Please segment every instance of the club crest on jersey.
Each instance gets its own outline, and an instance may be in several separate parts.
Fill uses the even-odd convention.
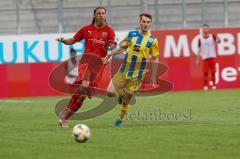
[[[107,36],[107,32],[102,32],[102,37],[106,37]]]
[[[151,38],[150,37],[149,42],[153,42],[153,38]]]

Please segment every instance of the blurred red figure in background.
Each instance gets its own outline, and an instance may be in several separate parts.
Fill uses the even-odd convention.
[[[203,61],[203,72],[204,90],[208,90],[208,85],[209,81],[208,76],[209,71],[211,72],[212,80],[212,89],[214,90],[216,89],[215,76],[216,69],[215,68],[217,54],[216,52],[216,48],[215,44],[221,41],[214,35],[209,32],[209,26],[208,24],[204,24],[203,26],[202,24],[202,30],[203,34],[200,37],[198,44],[199,49],[198,52],[197,61],[196,61],[198,64],[200,55]]]

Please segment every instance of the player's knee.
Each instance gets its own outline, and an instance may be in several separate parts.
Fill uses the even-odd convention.
[[[88,96],[90,93],[90,88],[89,87],[81,86],[80,85],[81,95],[86,96]]]
[[[131,100],[133,95],[129,93],[125,92],[125,93],[122,99],[124,105],[125,104],[126,105],[130,103]]]
[[[77,100],[78,103],[82,104],[83,102],[86,98],[85,96],[79,96],[79,98]]]

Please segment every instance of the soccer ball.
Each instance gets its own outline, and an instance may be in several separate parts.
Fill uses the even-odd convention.
[[[74,126],[72,131],[72,135],[75,140],[76,141],[82,143],[82,142],[86,142],[90,137],[90,130],[88,126],[84,124],[78,124]]]

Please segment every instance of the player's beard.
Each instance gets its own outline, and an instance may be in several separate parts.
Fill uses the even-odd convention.
[[[106,24],[106,20],[102,18],[100,20],[99,18],[96,22],[96,25],[100,28]]]

